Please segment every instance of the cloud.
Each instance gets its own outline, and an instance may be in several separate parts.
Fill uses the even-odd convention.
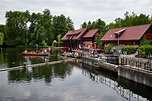
[[[115,19],[119,17],[123,18],[126,11],[133,12],[135,12],[135,14],[139,14],[142,13],[148,15],[152,14],[152,1],[150,0],[126,0],[2,0],[0,6],[1,6],[0,15],[0,23],[5,23],[5,12],[8,11],[12,10],[12,11],[16,10],[23,11],[28,10],[31,12],[41,12],[45,9],[49,9],[52,15],[58,15],[63,14],[70,17],[74,23],[74,25],[76,29],[80,27],[80,26],[83,22],[94,21],[99,18],[106,22],[107,24],[114,21]]]

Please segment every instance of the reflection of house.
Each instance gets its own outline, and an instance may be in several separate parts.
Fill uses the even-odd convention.
[[[152,26],[151,24],[147,24],[145,25],[133,26],[129,27],[119,28],[110,29],[103,37],[102,39],[101,37],[101,41],[102,41],[106,44],[104,45],[108,44],[112,44],[117,45],[117,44],[122,45],[133,45],[138,46],[140,43],[140,41],[145,34],[146,36],[146,38],[151,41],[152,41]]]
[[[73,30],[69,31],[63,36],[61,40],[63,41],[63,47],[67,47],[75,49],[76,47],[77,49],[79,45],[84,45],[82,46],[93,48],[97,48],[97,46],[95,40],[99,35],[99,33],[98,29],[90,30],[86,29],[88,28],[82,28],[84,29]]]

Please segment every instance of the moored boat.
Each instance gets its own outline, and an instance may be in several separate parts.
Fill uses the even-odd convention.
[[[22,52],[22,56],[23,55],[36,56],[49,56],[50,55],[49,52],[45,52],[41,51],[37,52],[33,51],[28,51],[24,50],[26,51]]]

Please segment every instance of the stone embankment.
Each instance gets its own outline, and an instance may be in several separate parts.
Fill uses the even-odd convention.
[[[136,58],[132,55],[121,55],[116,59],[116,57],[112,57],[112,61],[111,61],[107,60],[107,56],[106,58],[103,54],[101,59],[101,57],[99,58],[86,57],[82,57],[82,63],[84,63],[92,66],[98,69],[104,69],[117,73],[118,76],[123,77],[130,80],[146,85],[152,87],[152,60],[148,59]],[[117,60],[118,63],[119,64],[112,64],[110,63],[115,60]],[[109,63],[107,62],[109,62],[111,62]]]

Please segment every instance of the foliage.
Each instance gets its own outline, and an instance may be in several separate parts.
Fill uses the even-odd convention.
[[[63,43],[61,42],[57,42],[53,43],[54,48],[55,47],[59,47],[62,46]]]
[[[127,54],[129,54],[136,48],[134,46],[128,45],[126,47],[125,45],[122,49],[123,52],[127,52]]]
[[[46,43],[44,39],[41,43],[41,46],[48,47],[47,43]]]
[[[61,35],[60,33],[57,37],[59,45],[60,48],[61,39]]]
[[[146,35],[145,34],[140,42],[140,45],[149,45],[150,43],[150,41],[146,39]]]
[[[6,26],[5,25],[1,25],[0,23],[0,33],[4,34],[1,36],[3,39],[3,43],[7,42],[5,41],[6,39],[6,37],[4,37],[6,34]]]
[[[113,46],[114,45],[109,44],[105,46],[104,49],[105,53],[109,53]]]
[[[98,20],[91,22],[90,20],[88,23],[84,22],[83,21],[82,28],[87,28],[91,30],[92,29],[98,29],[100,33],[101,31],[104,35],[105,34],[107,30],[106,29],[106,23],[100,19],[96,19]]]
[[[0,45],[2,45],[3,44],[4,34],[0,32]]]
[[[125,27],[134,26],[146,24],[152,23],[151,20],[152,22],[152,18],[148,15],[143,14],[137,15],[133,12],[130,14],[127,10],[124,14],[124,18],[117,18],[115,19],[115,23],[111,23],[108,25],[107,26],[108,29],[117,28]]]
[[[152,46],[150,45],[146,45],[145,50],[145,54],[146,56],[151,55],[152,55]]]
[[[139,47],[137,51],[143,56],[141,57],[148,57],[148,55],[152,55],[152,46],[150,45],[143,45]]]
[[[6,15],[6,24],[7,32],[5,35],[7,42],[6,40],[6,45],[20,46],[21,45],[30,45],[32,46],[36,44],[39,46],[45,43],[45,44],[50,45],[53,41],[53,40],[57,39],[58,33],[62,33],[61,34],[62,37],[67,31],[72,30],[74,29],[72,19],[71,21],[70,17],[66,17],[62,14],[59,16],[53,16],[48,9],[46,9],[41,13],[31,13],[28,11],[23,12],[19,11],[7,11],[5,17]]]
[[[5,16],[7,20],[6,19],[7,34],[5,36],[7,40],[6,43],[8,45],[14,45],[12,46],[18,45],[22,45],[26,43],[26,37],[25,37],[27,33],[27,25],[29,17],[29,11],[24,12],[18,11],[13,11],[15,12],[10,11],[8,13],[7,11]]]
[[[60,32],[61,36],[65,36],[63,35],[66,34],[69,30],[73,30],[74,29],[73,24],[73,23],[69,17],[67,18],[62,14],[59,16],[54,16],[53,19],[53,26],[52,30],[54,35],[54,39],[57,40],[57,37]]]
[[[103,37],[103,33],[101,31],[99,38],[98,36],[96,40],[95,40],[98,45],[98,46],[102,46],[103,43],[102,42],[100,39]]]

